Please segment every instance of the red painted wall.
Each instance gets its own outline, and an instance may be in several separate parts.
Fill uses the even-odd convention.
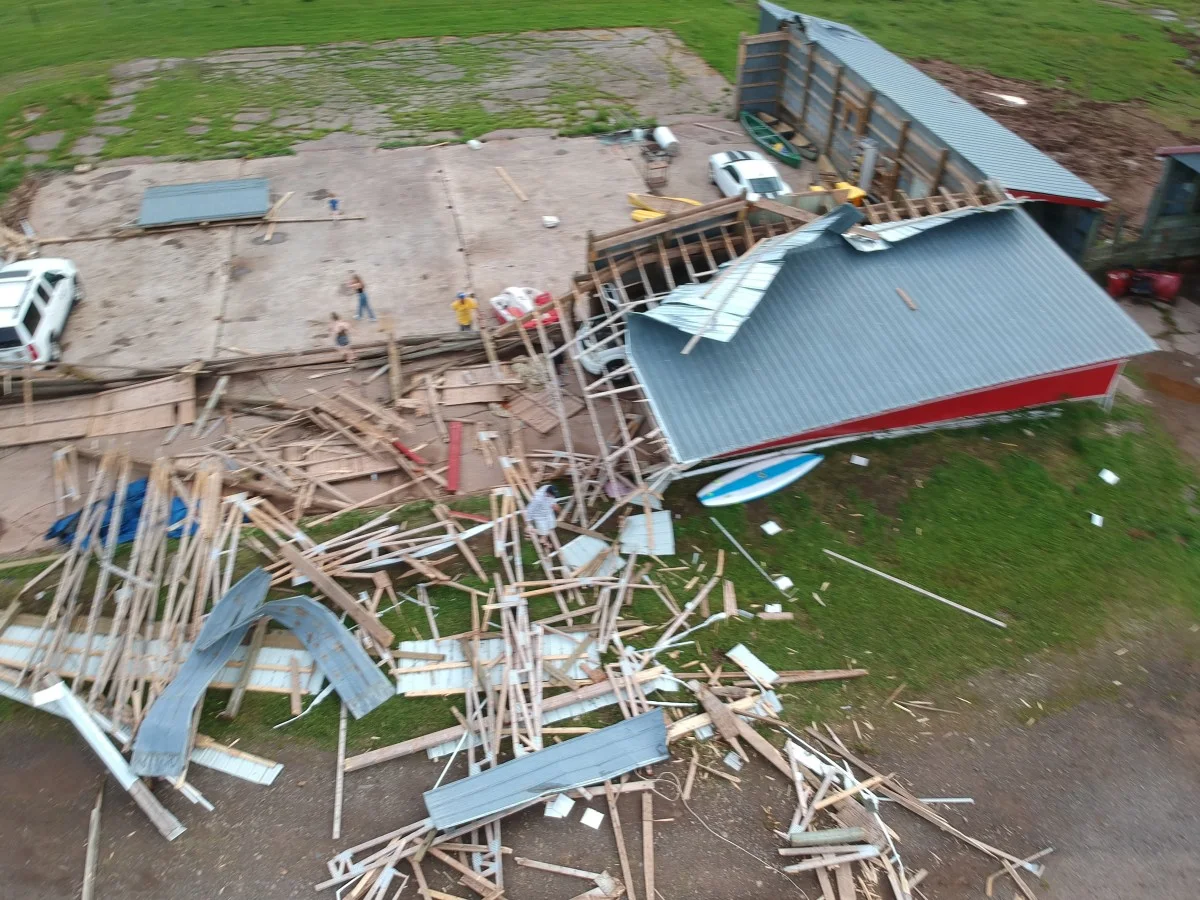
[[[736,451],[733,455],[769,449],[823,438],[880,432],[889,430],[951,421],[969,417],[1007,412],[1067,400],[1105,397],[1124,361],[1113,361],[1086,368],[1072,370],[953,396],[869,417],[849,421]]]

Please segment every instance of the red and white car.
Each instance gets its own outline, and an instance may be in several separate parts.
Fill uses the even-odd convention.
[[[549,307],[540,318],[543,325],[550,325],[558,323],[559,315],[550,293],[527,287],[513,287],[507,288],[498,295],[491,298],[489,302],[499,322],[505,324],[521,317],[540,307]],[[534,320],[530,320],[523,326],[527,329],[536,329],[538,323]]]

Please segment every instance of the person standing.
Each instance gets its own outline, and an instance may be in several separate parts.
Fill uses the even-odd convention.
[[[328,198],[328,204],[332,218],[340,218],[341,214],[339,197],[331,194]]]
[[[556,489],[551,483],[538,488],[531,498],[524,511],[525,519],[537,536],[544,537],[553,533],[557,525],[557,516],[558,510]]]
[[[451,305],[456,317],[460,331],[472,331],[475,325],[476,313],[478,306],[473,292],[459,292]]]
[[[341,319],[334,311],[331,315],[331,322],[330,331],[336,346],[344,353],[345,361],[349,364],[355,363],[356,355],[351,345],[350,330],[348,323]]]
[[[350,278],[349,285],[355,293],[357,301],[357,310],[354,318],[360,321],[363,317],[364,313],[373,321],[378,321],[369,303],[365,288],[365,284],[361,277],[356,273],[352,273]]]

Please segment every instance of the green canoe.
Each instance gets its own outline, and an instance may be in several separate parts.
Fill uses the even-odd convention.
[[[802,159],[816,160],[816,150],[807,144],[798,148],[789,138],[794,138],[794,131],[788,127],[786,135],[777,130],[757,115],[748,111],[742,111],[740,115],[741,123],[749,135],[758,145],[784,163],[793,167],[798,167]],[[777,122],[781,129],[787,127],[772,118],[772,122]]]

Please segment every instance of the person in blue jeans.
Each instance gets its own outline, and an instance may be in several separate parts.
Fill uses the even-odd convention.
[[[355,319],[362,320],[364,313],[373,321],[378,320],[370,305],[368,299],[365,289],[365,284],[361,277],[355,273],[352,273],[349,284],[354,291],[357,299],[357,310],[355,315]]]

